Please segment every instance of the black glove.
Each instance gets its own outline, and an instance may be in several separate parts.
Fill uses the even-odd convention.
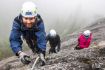
[[[23,64],[28,64],[32,61],[31,60],[30,56],[29,56],[23,52],[20,51],[19,54],[20,59]]]
[[[31,58],[28,56],[27,55],[23,56],[23,58],[21,60],[22,63],[25,64],[29,64],[31,62]]]
[[[60,50],[60,46],[57,46],[57,52],[61,51]]]

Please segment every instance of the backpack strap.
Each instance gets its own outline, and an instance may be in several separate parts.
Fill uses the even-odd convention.
[[[36,22],[38,27],[38,24],[39,26],[42,21],[43,23],[43,21],[40,15],[38,13],[37,16],[37,22]]]
[[[22,22],[22,15],[20,13],[19,16],[15,17],[14,21],[16,21],[20,26]]]

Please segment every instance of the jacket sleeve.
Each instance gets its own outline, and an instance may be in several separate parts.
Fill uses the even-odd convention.
[[[84,47],[85,49],[85,43],[83,38],[82,37],[81,35],[78,40],[79,46],[79,48],[83,49]]]
[[[57,50],[60,51],[61,42],[60,37],[61,36],[57,35],[58,39],[58,45]]]
[[[45,51],[46,49],[46,35],[45,31],[44,24],[42,21],[39,26],[38,25],[39,30],[40,31],[36,32],[37,40],[37,44],[39,49],[40,47],[41,51]]]
[[[46,37],[46,42],[50,41],[49,40],[49,33]]]
[[[9,39],[10,43],[10,46],[13,52],[17,55],[18,51],[21,51],[22,49],[21,44],[22,46],[21,34],[20,29],[20,25],[16,22],[14,20],[12,28]]]
[[[90,36],[87,41],[86,46],[87,49],[90,45],[92,40],[92,34],[90,34]]]
[[[59,48],[61,46],[61,42],[59,34],[58,36],[58,44]]]

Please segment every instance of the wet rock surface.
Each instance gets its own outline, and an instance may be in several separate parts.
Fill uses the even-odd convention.
[[[105,70],[105,23],[101,21],[100,20],[100,24],[98,24],[99,22],[91,26],[86,28],[86,29],[90,29],[92,31],[93,35],[93,40],[91,46],[88,48],[80,50],[75,50],[74,47],[75,47],[77,43],[78,34],[79,32],[77,33],[75,33],[69,36],[68,35],[66,40],[62,42],[61,51],[56,54],[48,54],[48,51],[46,54],[46,59],[47,61],[45,66],[36,65],[34,70]],[[17,57],[14,56],[7,59],[3,59],[5,60],[0,61],[0,70],[32,70],[30,69],[32,66],[33,62],[31,64],[27,65],[23,65],[19,60]],[[34,56],[33,57],[33,61],[34,61],[36,57],[36,56],[31,55]],[[31,54],[31,52],[27,52],[29,53]],[[81,32],[83,31],[79,31]]]

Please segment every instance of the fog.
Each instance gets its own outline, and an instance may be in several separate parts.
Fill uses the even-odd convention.
[[[31,1],[35,2],[38,8],[38,13],[41,14],[42,18],[43,18],[46,30],[47,34],[48,33],[50,29],[55,29],[60,35],[61,36],[63,37],[65,35],[73,32],[81,28],[93,23],[93,22],[99,18],[104,17],[105,15],[105,0],[28,0]],[[8,44],[9,43],[8,39],[10,32],[12,24],[14,17],[15,17],[19,14],[22,3],[26,1],[27,0],[2,0],[0,3],[0,44],[3,43],[3,45],[5,40]]]

